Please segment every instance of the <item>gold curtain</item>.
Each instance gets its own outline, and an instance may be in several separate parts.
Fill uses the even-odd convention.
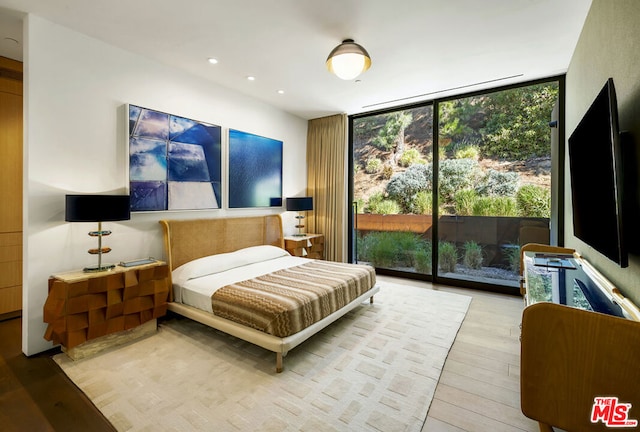
[[[308,124],[307,145],[307,194],[313,197],[314,207],[307,220],[308,232],[325,234],[325,259],[342,262],[347,259],[347,209],[346,202],[347,198],[346,181],[347,153],[347,118],[346,114],[341,114],[322,118],[310,120]]]

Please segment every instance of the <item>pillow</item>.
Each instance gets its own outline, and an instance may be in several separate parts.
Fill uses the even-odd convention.
[[[246,248],[233,252],[235,254],[241,254],[247,262],[249,264],[268,260],[290,255],[286,250],[279,247],[268,245],[260,245]]]
[[[184,264],[173,270],[172,275],[173,282],[180,285],[191,279],[222,272],[238,267],[290,255],[287,251],[275,246],[265,245],[249,247],[228,253],[217,254],[200,258]]]

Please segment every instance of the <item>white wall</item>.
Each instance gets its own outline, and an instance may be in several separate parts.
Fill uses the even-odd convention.
[[[64,196],[68,193],[124,192],[127,185],[124,103],[130,103],[223,126],[223,150],[226,143],[226,129],[233,128],[284,141],[283,196],[303,195],[306,190],[306,121],[231,90],[226,89],[57,25],[31,14],[25,21],[25,139],[23,313],[23,350],[28,356],[51,348],[52,344],[44,340],[43,306],[47,295],[47,281],[50,274],[81,268],[96,261],[86,250],[97,245],[86,233],[97,228],[92,224],[64,222]],[[225,210],[220,211],[133,213],[131,220],[120,223],[105,223],[104,228],[115,232],[105,239],[105,246],[112,247],[112,252],[104,257],[105,263],[150,256],[163,258],[162,234],[157,220],[165,218],[217,217],[272,213],[283,213],[286,234],[294,232],[292,215],[281,209]],[[226,167],[223,162],[223,182],[226,176]],[[225,191],[222,200],[228,201]]]

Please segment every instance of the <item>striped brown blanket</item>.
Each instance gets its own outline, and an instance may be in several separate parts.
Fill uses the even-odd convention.
[[[285,337],[298,332],[338,310],[367,291],[375,285],[375,270],[369,266],[316,260],[305,264],[267,274],[256,278],[233,284],[220,288],[211,296],[213,311],[215,315],[278,337]]]

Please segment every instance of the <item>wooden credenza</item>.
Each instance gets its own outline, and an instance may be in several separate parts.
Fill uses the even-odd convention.
[[[108,335],[132,329],[166,314],[169,289],[169,269],[166,263],[159,261],[151,264],[128,268],[117,266],[114,270],[92,273],[77,271],[52,275],[49,280],[49,294],[44,306],[44,320],[48,325],[44,337],[68,350],[89,341]]]
[[[324,234],[306,234],[303,236],[286,236],[284,239],[285,245],[285,249],[293,256],[303,257],[313,259],[324,259]]]
[[[577,255],[558,254],[548,267],[540,261],[535,265],[535,252],[524,252],[523,257],[526,292],[526,304],[522,317],[520,388],[522,413],[539,422],[540,431],[552,432],[552,426],[569,431],[604,431],[609,429],[605,421],[615,407],[603,404],[594,409],[597,400],[617,400],[619,404],[630,404],[627,421],[640,421],[640,393],[638,389],[640,370],[637,366],[640,352],[640,311],[584,259]]]

